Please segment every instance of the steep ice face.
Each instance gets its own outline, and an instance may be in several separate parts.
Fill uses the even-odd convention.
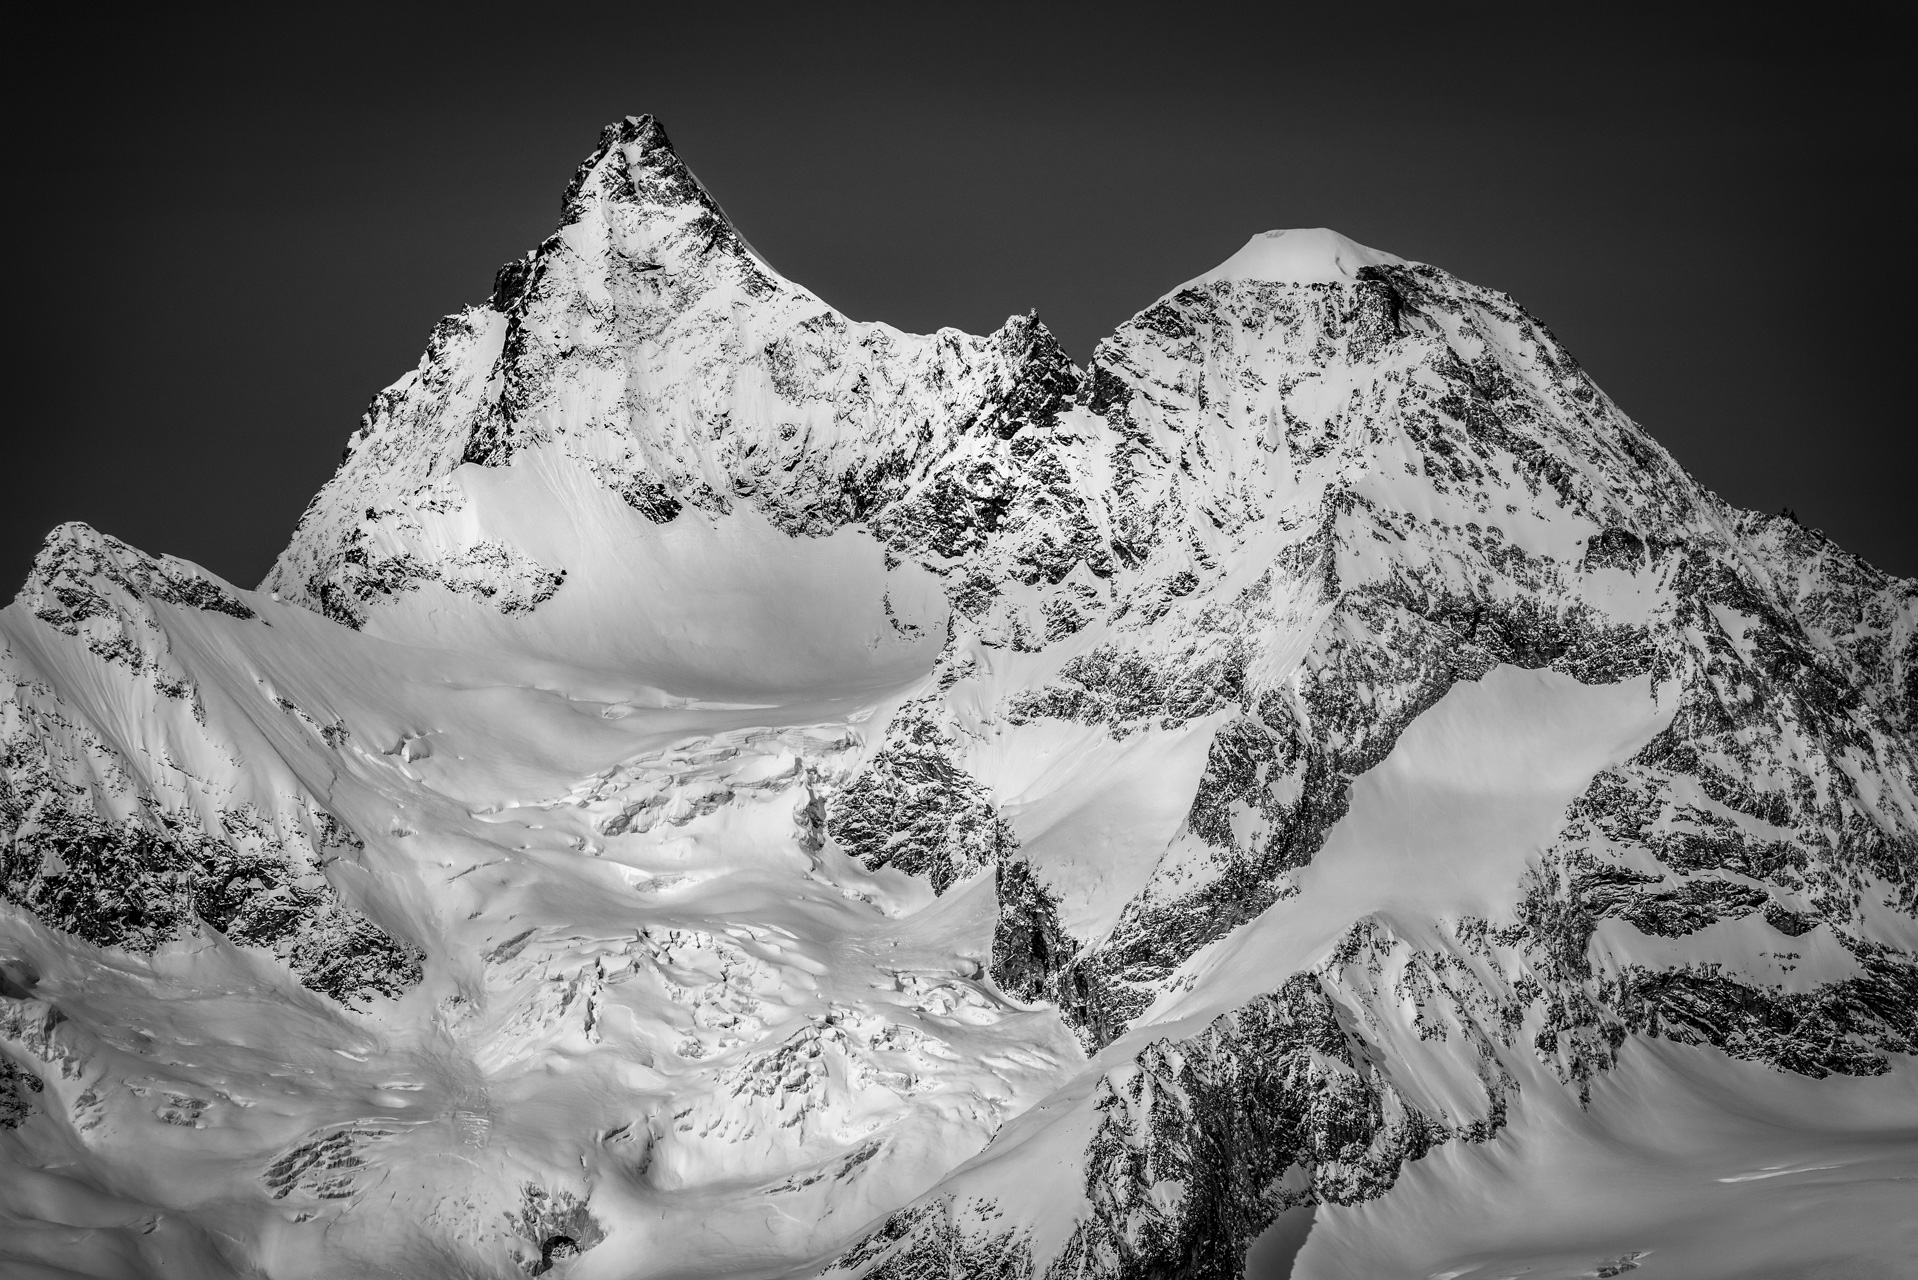
[[[1122,325],[1081,371],[1031,316],[982,338],[849,322],[753,254],[647,117],[611,126],[568,190],[560,229],[435,335],[419,367],[381,394],[258,592],[68,525],[0,621],[0,1215],[0,1258],[87,1274],[742,1276],[1230,1275],[1275,1214],[1315,1212],[1301,1275],[1466,1274],[1481,1264],[1731,1275],[1771,1227],[1727,1243],[1741,1205],[1783,1224],[1812,1206],[1785,1135],[1813,1132],[1835,1179],[1901,1186],[1918,1043],[1918,584],[1888,578],[1792,522],[1734,511],[1694,484],[1511,299],[1321,230],[1268,233]],[[1578,1189],[1671,1166],[1669,1131],[1705,1180],[1600,1214]],[[1893,1259],[1894,1235],[1855,1230],[1814,1247]]]

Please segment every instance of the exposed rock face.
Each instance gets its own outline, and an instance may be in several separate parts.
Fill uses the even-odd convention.
[[[42,626],[82,647],[109,690],[104,708],[77,708],[60,696],[58,671],[38,668],[30,648],[45,632],[0,655],[8,676],[0,700],[0,894],[55,927],[96,946],[145,953],[209,926],[237,945],[266,949],[290,967],[304,986],[350,1004],[398,995],[420,976],[420,955],[344,904],[322,873],[329,862],[360,851],[361,841],[310,795],[242,795],[180,763],[197,755],[216,757],[229,771],[242,764],[209,724],[207,706],[191,670],[173,652],[162,607],[207,613],[254,626],[265,625],[232,589],[182,561],[151,558],[83,526],[67,525],[52,534],[17,601]],[[343,744],[344,730],[314,725],[331,747]]]
[[[375,399],[337,475],[316,499],[265,586],[356,626],[368,605],[433,581],[492,601],[507,613],[533,608],[559,587],[559,572],[500,542],[466,536],[465,503],[446,479],[461,463],[504,469],[537,450],[565,458],[649,520],[667,523],[687,508],[717,516],[749,503],[787,535],[816,536],[890,508],[890,540],[956,558],[1010,520],[1035,544],[1050,530],[1030,528],[1053,514],[1037,494],[1020,504],[1024,467],[1011,440],[1023,427],[1040,436],[1078,375],[1043,328],[1019,318],[988,339],[947,331],[925,338],[843,319],[806,291],[777,277],[752,253],[670,149],[658,123],[644,118],[609,127],[568,188],[561,228],[526,259],[503,268],[491,302],[443,322],[418,370]]]
[[[227,1236],[286,1221],[330,1232],[320,1275],[403,1256],[418,1275],[542,1274],[622,1238],[623,1274],[732,1274],[767,1261],[840,1276],[1237,1276],[1249,1241],[1288,1207],[1374,1202],[1439,1145],[1499,1143],[1532,1081],[1583,1101],[1658,1040],[1812,1079],[1905,1072],[1918,1044],[1918,584],[1886,577],[1792,521],[1735,511],[1695,485],[1511,299],[1320,231],[1271,236],[1139,313],[1078,370],[1033,316],[982,337],[851,322],[773,271],[735,231],[647,117],[611,126],[567,190],[560,230],[499,275],[492,299],[441,323],[420,366],[378,397],[259,593],[70,525],[55,534],[1,628],[0,957],[40,976],[3,987],[0,1126],[65,1142],[175,1214],[244,1203]],[[214,986],[298,1007],[298,1023],[214,1024],[187,1012],[123,1044],[98,967],[168,998]],[[231,1131],[232,1185],[166,1191],[134,1126]],[[221,1044],[218,1077],[136,1063],[160,1042]],[[253,1119],[254,1097],[299,1074],[286,1125]]]

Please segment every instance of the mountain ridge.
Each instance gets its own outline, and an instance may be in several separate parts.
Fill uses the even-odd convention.
[[[315,1068],[299,1035],[277,1050],[321,1081],[275,1126],[250,1119],[273,1053],[225,1024],[219,1084],[173,1068],[174,1113],[234,1134],[219,1209],[167,1209],[253,1245],[246,1264],[297,1275],[405,1256],[423,1275],[553,1268],[572,1274],[1231,1275],[1267,1220],[1316,1203],[1327,1226],[1300,1262],[1329,1275],[1379,1257],[1331,1209],[1390,1217],[1399,1180],[1473,1161],[1533,1115],[1609,1116],[1617,1079],[1674,1068],[1671,1046],[1802,1082],[1882,1079],[1893,1116],[1918,1046],[1918,583],[1886,576],[1789,520],[1737,512],[1699,488],[1512,299],[1321,231],[1272,233],[1143,310],[1076,367],[1032,316],[983,337],[851,322],[765,266],[644,116],[610,126],[565,193],[560,231],[500,274],[490,301],[441,322],[419,367],[379,396],[259,592],[72,526],[56,532],[1,626],[5,636],[6,1015],[18,1133],[164,1203],[139,1073],[87,992],[105,946],[167,992],[224,967],[277,963],[354,1050]],[[449,1153],[477,1172],[422,1180],[399,1215],[369,1208],[374,1182]],[[1684,1271],[1727,1230],[1702,1207],[1697,1241],[1659,1246]],[[164,920],[139,909],[154,862],[171,869]],[[334,1254],[296,1261],[304,1224],[325,1223]]]

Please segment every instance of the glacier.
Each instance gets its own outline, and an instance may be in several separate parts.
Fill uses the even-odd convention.
[[[1918,1248],[1918,583],[1885,575],[1794,520],[1739,511],[1698,486],[1513,299],[1317,228],[1268,233],[1132,317],[1079,368],[1032,314],[985,336],[853,322],[774,270],[740,235],[648,116],[610,125],[564,195],[559,230],[498,275],[491,299],[440,322],[418,367],[378,395],[266,580],[253,591],[75,524],[50,535],[0,631],[0,1269],[22,1277],[1047,1277],[1894,1276]]]

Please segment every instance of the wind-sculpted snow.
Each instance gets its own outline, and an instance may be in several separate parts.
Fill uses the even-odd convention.
[[[774,272],[642,116],[610,127],[565,194],[559,230],[499,275],[490,300],[441,322],[418,368],[379,395],[258,592],[72,525],[54,532],[0,635],[0,1259],[87,1275],[1231,1277],[1272,1220],[1315,1214],[1295,1275],[1734,1274],[1753,1256],[1898,1258],[1918,1080],[1918,585],[1884,576],[1790,519],[1734,511],[1693,483],[1510,298],[1319,230],[1273,233],[1143,310],[1077,369],[1034,315],[982,337],[852,321]],[[1635,1207],[1555,1204],[1588,1176],[1647,1186],[1678,1159],[1643,1133],[1681,1134],[1702,1180]],[[1845,1188],[1848,1219],[1795,1180],[1804,1164]],[[1816,1210],[1844,1233],[1785,1233]]]

